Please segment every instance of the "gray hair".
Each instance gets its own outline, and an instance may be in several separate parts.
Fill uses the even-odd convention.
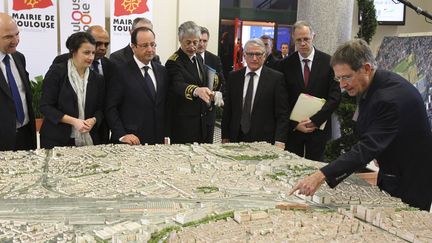
[[[132,31],[136,29],[138,24],[141,22],[142,22],[146,25],[150,26],[150,29],[153,29],[153,25],[151,21],[148,19],[144,17],[138,17],[133,20],[131,32]]]
[[[210,39],[210,34],[208,29],[205,27],[201,26],[200,28],[201,34],[207,34]]]
[[[184,36],[194,36],[200,38],[201,34],[201,28],[196,24],[192,21],[188,21],[183,23],[178,27],[178,34],[179,40],[182,40]]]
[[[353,71],[357,71],[366,63],[371,64],[373,70],[377,70],[377,63],[373,55],[372,51],[368,45],[364,40],[360,39],[349,41],[339,46],[333,55],[330,63],[332,67],[338,64],[348,64]]]
[[[310,23],[306,21],[300,20],[298,21],[293,25],[292,32],[293,34],[295,31],[295,29],[305,27],[309,28],[311,36],[312,34],[313,36],[315,32],[314,31]]]
[[[251,39],[246,42],[244,47],[245,51],[247,51],[249,46],[253,45],[255,46],[259,46],[262,50],[264,53],[265,51],[265,46],[262,40],[258,38],[253,38],[255,39]]]

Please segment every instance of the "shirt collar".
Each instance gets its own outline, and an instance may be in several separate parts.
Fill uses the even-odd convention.
[[[148,68],[151,69],[152,69],[151,63],[150,61],[148,65],[147,65],[143,63],[134,55],[133,56],[133,57],[135,61],[139,68],[140,69],[141,69],[146,66],[150,67]]]
[[[247,68],[246,66],[245,77],[249,75],[248,74],[251,72],[254,72],[256,75],[257,76],[259,77],[263,67],[262,65],[260,68],[254,71],[251,71],[248,66]]]
[[[314,57],[315,51],[314,47],[313,46],[311,54],[307,57],[306,58],[302,57],[300,53],[298,53],[300,60],[301,63],[304,59],[307,59],[311,61],[312,62]]]
[[[4,58],[7,54],[6,54],[2,52],[0,52],[0,62],[2,62]]]

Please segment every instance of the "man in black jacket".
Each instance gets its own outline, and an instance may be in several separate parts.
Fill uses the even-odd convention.
[[[179,25],[178,32],[180,47],[168,60],[165,65],[168,71],[171,80],[169,100],[171,110],[170,114],[171,128],[170,132],[171,136],[172,143],[207,143],[207,117],[213,96],[213,92],[208,87],[207,70],[200,55],[196,54],[201,35],[200,27],[190,20]]]
[[[245,45],[244,57],[248,66],[240,70],[231,72],[226,83],[225,102],[222,121],[222,142],[244,142],[265,141],[274,144],[283,149],[285,146],[286,136],[288,133],[288,117],[289,111],[287,94],[282,73],[274,70],[263,65],[265,58],[265,47],[263,42],[259,39],[251,39]]]
[[[377,185],[392,196],[400,198],[409,205],[425,210],[429,210],[432,202],[432,178],[429,173],[432,169],[432,134],[423,100],[417,89],[401,76],[391,72],[378,69],[371,50],[363,40],[354,40],[340,46],[332,57],[331,64],[335,72],[336,79],[340,82],[340,87],[346,90],[350,96],[357,96],[359,100],[357,122],[357,131],[359,135],[359,141],[347,152],[343,154],[337,159],[296,184],[290,193],[299,190],[299,194],[312,195],[325,180],[330,187],[334,187],[348,176],[374,159],[378,161],[379,169]]]
[[[0,13],[0,113],[2,117],[0,120],[0,151],[11,150],[27,150],[36,148],[36,136],[34,116],[32,105],[32,97],[28,74],[26,70],[26,64],[24,55],[16,51],[19,40],[19,30],[14,20],[8,15],[4,13]]]
[[[327,100],[320,111],[310,117],[304,117],[303,122],[297,122],[291,121],[287,142],[287,150],[305,158],[318,161],[323,161],[326,142],[331,138],[331,115],[336,110],[341,98],[341,93],[338,84],[334,79],[334,74],[330,64],[330,56],[313,47],[314,33],[310,24],[304,21],[297,21],[293,27],[293,39],[296,45],[297,51],[288,57],[279,62],[276,69],[280,71],[285,75],[286,84],[288,89],[289,104],[294,107],[300,94],[303,93]],[[326,124],[323,130],[319,129],[321,125],[326,122]]]
[[[216,118],[215,105],[219,106],[223,105],[222,89],[225,81],[223,74],[222,64],[220,58],[207,50],[208,41],[209,41],[210,34],[207,28],[201,26],[201,36],[200,41],[198,45],[197,52],[203,59],[203,63],[215,71],[215,75],[214,80],[211,84],[211,90],[214,91],[215,101],[216,102],[212,102],[212,106],[208,113],[207,128],[207,132],[206,143],[213,143],[215,122]]]

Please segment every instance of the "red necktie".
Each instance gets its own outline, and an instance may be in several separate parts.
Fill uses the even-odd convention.
[[[310,73],[310,68],[309,70],[308,62],[311,60],[307,59],[303,59],[304,65],[304,84],[306,88],[308,85]]]

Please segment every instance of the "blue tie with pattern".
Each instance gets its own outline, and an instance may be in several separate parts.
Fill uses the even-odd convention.
[[[10,59],[9,55],[6,55],[3,60],[5,64],[7,77],[11,91],[12,95],[15,105],[17,121],[21,124],[23,124],[25,115],[24,114],[23,104],[20,95],[17,85],[16,81],[13,75],[10,64]]]

